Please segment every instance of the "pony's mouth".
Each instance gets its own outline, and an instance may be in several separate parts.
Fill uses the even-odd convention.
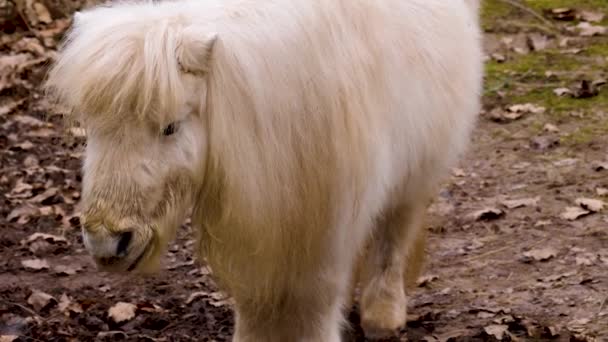
[[[148,252],[152,244],[150,243],[148,243],[143,249],[141,252],[130,265],[127,269],[128,272],[134,271],[144,258],[145,256]]]

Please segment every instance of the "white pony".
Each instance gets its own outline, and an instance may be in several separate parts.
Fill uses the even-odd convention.
[[[405,272],[410,252],[420,246],[423,228],[420,221],[442,178],[466,147],[478,113],[482,79],[482,59],[476,0],[190,0],[169,2],[129,2],[99,7],[79,13],[50,71],[47,86],[57,101],[73,110],[70,119],[78,121],[87,131],[82,198],[83,242],[103,270],[154,271],[164,247],[192,207],[192,222],[199,234],[199,253],[210,265],[221,286],[234,297],[236,314],[235,341],[339,341],[350,289],[357,279],[361,282],[360,307],[363,327],[368,337],[387,336],[405,325],[406,315],[404,281],[416,276]]]

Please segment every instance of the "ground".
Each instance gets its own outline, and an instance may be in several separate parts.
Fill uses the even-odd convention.
[[[483,108],[469,153],[454,170],[429,210],[428,260],[417,287],[410,292],[408,325],[399,338],[417,341],[608,341],[608,218],[602,198],[608,194],[608,90],[603,88],[608,67],[608,3],[604,0],[486,0],[482,13],[487,57]],[[64,7],[55,2],[0,2],[0,55],[0,341],[94,340],[225,341],[231,337],[233,324],[230,299],[218,292],[207,269],[193,262],[191,232],[186,222],[165,259],[165,270],[159,275],[135,278],[97,272],[82,246],[76,210],[80,186],[79,168],[82,155],[83,134],[75,129],[67,140],[58,117],[37,89],[63,31],[70,24],[69,13],[79,6],[77,0]],[[363,341],[356,310],[348,316],[352,326],[347,341]]]

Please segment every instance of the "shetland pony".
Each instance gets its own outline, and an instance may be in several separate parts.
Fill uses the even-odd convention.
[[[406,324],[405,282],[417,276],[406,271],[409,257],[423,250],[423,215],[446,171],[466,149],[478,113],[482,76],[482,61],[477,0],[189,0],[160,2],[125,2],[97,7],[77,14],[47,78],[46,87],[54,100],[71,109],[68,120],[80,123],[88,135],[83,168],[82,200],[83,242],[101,269],[117,271],[155,271],[164,247],[192,208],[192,224],[198,233],[198,254],[208,262],[219,285],[234,298],[236,317],[234,341],[340,341],[344,308],[355,282],[361,283],[360,309],[364,331],[370,339],[390,335]]]

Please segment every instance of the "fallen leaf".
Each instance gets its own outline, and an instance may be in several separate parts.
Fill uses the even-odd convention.
[[[552,223],[552,221],[548,220],[539,220],[541,221],[537,221],[534,226],[537,227],[538,227],[546,226]]]
[[[205,291],[199,291],[191,294],[188,298],[185,303],[188,304],[192,303],[195,300],[201,297],[205,297],[209,295],[209,292]]]
[[[543,261],[549,260],[557,255],[557,251],[554,248],[550,247],[546,247],[544,248],[536,249],[528,251],[523,253],[524,257],[528,260]]]
[[[48,10],[44,4],[37,2],[32,6],[37,17],[39,21],[45,24],[49,24],[52,22],[52,18]]]
[[[34,203],[44,203],[55,197],[59,192],[59,191],[56,187],[51,187],[44,191],[44,192],[37,195],[29,200],[29,202]]]
[[[575,257],[575,261],[576,265],[580,266],[582,265],[587,266],[591,266],[594,264],[594,260],[597,259],[597,256],[589,253],[585,253],[584,255],[580,255]]]
[[[46,293],[36,290],[34,290],[27,300],[27,303],[31,305],[36,311],[40,311],[48,306],[57,302],[54,297]]]
[[[571,8],[555,8],[553,9],[545,10],[544,13],[551,17],[551,18],[555,20],[566,21],[572,21],[576,19],[576,10]]]
[[[571,95],[573,95],[573,91],[568,88],[560,87],[562,88],[559,88],[553,89],[553,93],[558,96]]]
[[[553,166],[554,165],[558,167],[563,167],[572,166],[578,163],[578,159],[574,158],[566,158],[564,159],[563,159],[553,162]]]
[[[438,279],[439,279],[437,275],[426,275],[419,278],[418,278],[417,282],[417,286],[420,287],[424,287],[428,285],[432,282]]]
[[[12,342],[18,339],[20,337],[17,335],[0,335],[0,342]]]
[[[604,196],[608,195],[608,188],[605,188],[600,187],[596,188],[596,194],[599,196]]]
[[[605,203],[601,200],[586,198],[577,198],[575,202],[584,209],[593,212],[598,212],[602,210],[603,210]]]
[[[452,175],[456,177],[465,177],[466,175],[465,171],[459,168],[452,168]]]
[[[608,31],[607,27],[593,25],[587,22],[581,22],[575,27],[577,28],[580,36],[587,37],[606,34]]]
[[[537,33],[533,33],[528,35],[528,45],[532,51],[539,51],[544,50],[547,48],[549,41],[548,37],[545,35]]]
[[[514,113],[525,112],[523,113],[541,114],[545,112],[546,108],[541,106],[535,105],[531,103],[527,103],[523,104],[516,104],[509,107],[508,108],[509,111]]]
[[[593,82],[591,82],[587,80],[582,80],[576,88],[572,96],[575,98],[580,99],[584,99],[594,97],[598,95],[599,93],[598,85],[597,85]]]
[[[39,213],[39,209],[36,207],[29,204],[24,205],[16,208],[11,211],[6,217],[7,221],[11,222],[15,222],[21,225],[26,224],[31,218]]]
[[[83,268],[79,266],[57,265],[52,268],[55,274],[60,275],[73,275],[75,274]]]
[[[68,295],[64,293],[60,298],[60,300],[58,306],[59,311],[69,316],[70,313],[81,313],[84,311],[83,310],[82,306],[78,303],[71,300]]]
[[[497,219],[505,215],[504,211],[500,209],[491,207],[489,207],[474,212],[470,214],[469,215],[470,218],[476,221],[488,220],[492,220]]]
[[[489,335],[495,337],[497,340],[502,341],[506,334],[508,334],[508,326],[506,325],[502,325],[495,324],[484,327],[484,331]]]
[[[591,213],[591,212],[580,207],[566,207],[565,211],[561,214],[561,218],[572,221],[576,220]]]
[[[604,13],[599,12],[585,11],[581,11],[580,15],[579,13],[579,18],[584,21],[589,22],[593,22],[595,23],[600,22],[604,19],[605,15]]]
[[[595,171],[599,172],[600,171],[608,170],[608,162],[602,161],[596,161],[592,163],[592,167]]]
[[[108,314],[109,316],[114,322],[119,323],[130,320],[134,318],[137,306],[133,304],[124,302],[119,302],[109,309]]]
[[[555,133],[559,132],[559,128],[552,124],[548,123],[544,125],[543,130],[547,132],[554,133]]]
[[[492,53],[490,56],[491,58],[497,62],[501,63],[505,61],[506,61],[506,57],[502,54],[498,53]]]
[[[75,127],[71,127],[69,130],[69,131],[73,136],[78,137],[85,137],[86,135],[86,131],[83,129],[85,128]]]
[[[537,205],[540,200],[540,196],[536,196],[538,197],[530,198],[526,198],[510,200],[504,200],[500,203],[509,209],[513,209],[521,207],[532,206],[537,206]]]
[[[50,243],[68,244],[68,240],[63,237],[55,235],[37,232],[30,235],[28,238],[21,241],[21,244],[26,245],[38,240],[44,240]]]
[[[533,150],[543,151],[555,148],[559,146],[560,142],[559,138],[558,137],[550,136],[538,136],[530,139],[530,148],[535,149]]]
[[[25,260],[22,260],[21,263],[24,268],[32,270],[45,270],[50,268],[50,266],[47,260],[43,259],[29,259]]]
[[[14,145],[14,149],[15,148],[26,151],[32,149],[34,146],[35,145],[31,142],[27,140],[25,141]]]

